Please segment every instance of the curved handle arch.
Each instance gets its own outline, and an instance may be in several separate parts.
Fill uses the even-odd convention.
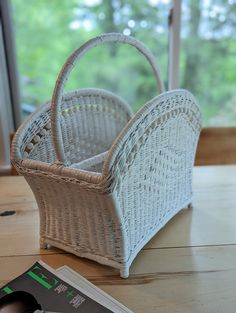
[[[138,40],[130,36],[128,36],[118,33],[107,33],[91,39],[84,44],[70,55],[63,66],[60,72],[55,85],[52,98],[51,107],[51,121],[52,141],[56,156],[56,163],[61,164],[66,164],[65,154],[64,151],[62,137],[62,133],[60,123],[60,117],[59,113],[65,84],[68,79],[69,75],[77,62],[78,62],[87,51],[99,45],[107,43],[123,43],[128,44],[135,47],[142,54],[143,54],[151,66],[153,70],[157,83],[158,88],[160,92],[164,92],[165,90],[163,82],[161,78],[160,72],[154,57],[150,51]]]

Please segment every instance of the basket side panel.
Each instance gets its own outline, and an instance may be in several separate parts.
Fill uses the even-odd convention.
[[[50,103],[47,103],[42,106],[38,108],[35,112],[28,117],[25,122],[21,125],[17,131],[13,141],[11,158],[13,162],[28,159],[36,160],[49,163],[55,163],[55,155],[54,151],[52,147],[51,132],[50,119]]]
[[[129,129],[120,142],[119,148],[116,152],[116,157],[112,160],[110,169],[114,178],[112,188],[117,198],[124,217],[124,226],[128,240],[128,249],[130,253],[129,257],[131,261],[147,241],[177,213],[191,203],[192,199],[192,173],[197,143],[200,131],[201,120],[199,111],[194,101],[188,94],[182,93],[168,95],[164,100],[154,102],[151,107],[147,108],[147,112],[138,118],[135,124]]]
[[[39,208],[40,218],[40,237],[42,242],[46,243],[48,242],[53,245],[65,249],[69,248],[71,252],[81,256],[85,256],[97,260],[96,257],[108,260],[104,263],[109,264],[109,260],[122,263],[124,258],[123,253],[123,237],[119,222],[115,213],[113,200],[111,195],[99,193],[81,188],[74,182],[70,182],[69,179],[57,177],[40,177],[32,173],[24,173],[26,179],[34,193]]]

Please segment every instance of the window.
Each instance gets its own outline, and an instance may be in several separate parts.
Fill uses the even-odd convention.
[[[15,25],[17,49],[22,97],[22,107],[25,112],[30,111],[36,106],[51,98],[54,85],[60,68],[69,54],[87,40],[101,33],[112,32],[121,32],[127,35],[133,35],[146,44],[154,53],[161,67],[164,79],[167,85],[168,53],[168,17],[171,1],[165,0],[131,1],[111,0],[56,1],[58,0],[44,1],[28,1],[27,6],[20,0],[12,0]],[[110,45],[96,48],[83,58],[72,74],[68,83],[68,89],[74,89],[82,87],[98,87],[108,89],[124,97],[132,106],[135,112],[153,96],[157,94],[155,80],[149,66],[133,47],[121,45],[117,47]]]
[[[114,0],[47,1],[29,2],[27,6],[20,0],[12,0],[14,16],[17,48],[17,55],[20,76],[23,110],[29,112],[36,106],[50,99],[56,78],[60,68],[69,54],[87,39],[104,32],[120,32],[137,37],[147,45],[154,53],[160,65],[166,87],[168,83],[168,18],[171,6],[171,0],[126,1]],[[236,4],[235,0],[206,0],[202,1],[182,0],[182,10],[180,56],[180,79],[178,85],[191,91],[196,97],[201,107],[204,119],[204,126],[236,126],[236,70],[236,38],[235,34]],[[68,85],[68,89],[92,86],[107,88],[126,98],[136,111],[149,99],[156,94],[155,82],[148,66],[138,54],[132,48],[120,47],[116,50],[112,47],[102,47],[97,49],[84,58],[73,74]]]
[[[236,126],[236,0],[204,0],[206,1],[182,0],[182,7],[181,49],[181,58],[180,67],[181,79],[180,86],[189,90],[196,96],[201,107],[204,119],[204,126]]]

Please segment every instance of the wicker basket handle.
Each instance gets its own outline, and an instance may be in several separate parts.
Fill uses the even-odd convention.
[[[57,159],[56,163],[61,164],[66,164],[66,160],[63,145],[62,136],[62,132],[60,124],[60,108],[65,84],[67,80],[69,75],[76,63],[88,50],[102,44],[111,42],[116,43],[116,42],[128,44],[135,47],[140,52],[144,55],[147,60],[150,64],[152,68],[157,81],[157,85],[160,92],[165,91],[163,82],[161,78],[160,72],[154,57],[150,51],[139,41],[135,38],[118,33],[108,33],[94,38],[88,41],[79,48],[72,53],[67,60],[63,66],[60,72],[57,80],[55,86],[52,99],[51,108],[51,122],[52,138],[53,144]]]

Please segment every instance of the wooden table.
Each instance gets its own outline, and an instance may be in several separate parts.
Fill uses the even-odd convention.
[[[158,313],[190,313],[194,312],[231,313],[236,312],[236,166],[209,166],[194,168],[194,209],[183,210],[160,232],[146,245],[132,265],[129,279],[121,279],[117,270],[97,264],[91,261],[79,258],[57,249],[47,250],[39,250],[39,219],[36,203],[28,186],[22,177],[0,177],[0,212],[15,210],[17,214],[0,217],[0,286],[24,271],[37,260],[41,259],[55,268],[65,264],[77,271],[124,304],[136,313]]]

